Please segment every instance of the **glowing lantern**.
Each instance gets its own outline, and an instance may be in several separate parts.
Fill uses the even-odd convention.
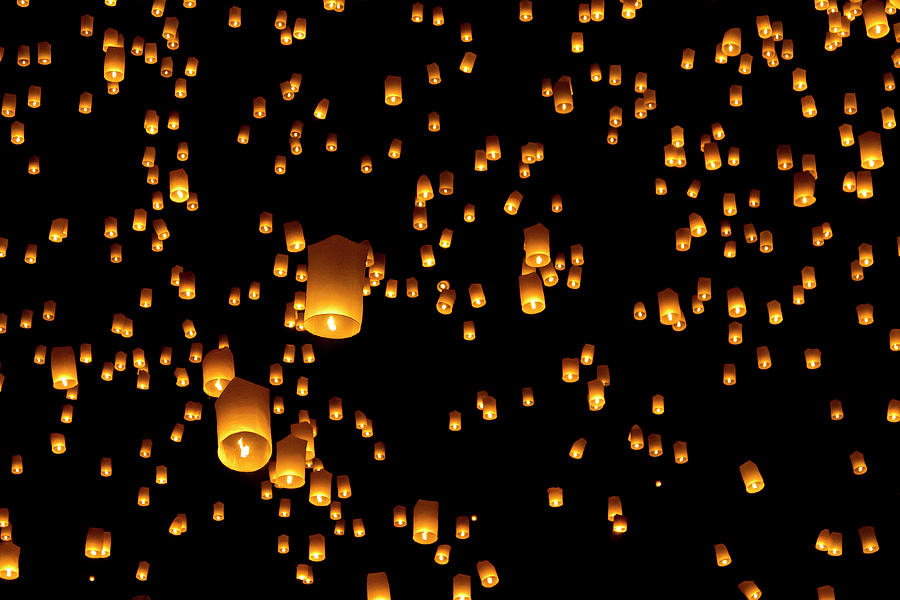
[[[456,529],[455,534],[457,539],[467,539],[470,535],[470,531],[469,518],[466,516],[459,516],[456,520]]]
[[[736,385],[736,366],[731,363],[727,363],[723,365],[723,385]]]
[[[747,461],[741,465],[739,469],[747,492],[752,494],[760,491],[764,488],[764,483],[762,477],[756,464],[751,461]]]
[[[829,404],[830,410],[830,414],[831,420],[842,420],[844,415],[843,411],[841,401],[837,399],[833,399]]]
[[[586,438],[580,438],[574,442],[569,452],[569,456],[575,459],[582,459],[586,445]]]
[[[858,323],[861,325],[869,325],[874,323],[874,318],[873,313],[874,309],[872,304],[859,304],[856,308],[858,319]]]
[[[803,355],[806,360],[806,369],[818,369],[822,364],[822,352],[817,348],[808,348],[803,351]]]
[[[870,170],[880,168],[884,165],[881,143],[881,138],[880,133],[869,131],[859,135],[860,160],[862,168]]]
[[[390,75],[385,78],[384,85],[384,100],[386,105],[393,106],[399,105],[402,101],[402,84],[400,76],[390,76]]]
[[[885,10],[885,4],[880,0],[866,0],[862,5],[862,15],[864,19],[867,38],[878,39],[887,35],[890,30]]]
[[[741,32],[740,28],[731,28],[726,31],[721,42],[721,48],[724,55],[728,57],[738,56],[740,54],[741,46]]]
[[[88,558],[94,559],[105,558],[110,555],[111,543],[111,533],[105,531],[101,528],[92,528],[88,529],[86,538],[84,555]]]
[[[466,52],[459,66],[459,70],[465,73],[471,73],[473,69],[475,60],[476,58],[476,54],[472,52]]]
[[[74,352],[71,346],[64,347],[54,347],[51,351],[51,375],[54,389],[69,389],[78,385]]]
[[[676,441],[673,446],[673,451],[675,459],[676,464],[685,464],[688,460],[687,446],[685,442],[680,441]]]
[[[489,588],[495,586],[500,581],[495,568],[489,561],[483,560],[476,563],[476,568],[483,587]]]
[[[562,379],[566,382],[574,382],[578,381],[579,375],[579,358],[564,358],[562,361]]]
[[[232,378],[218,397],[215,404],[217,422],[218,454],[220,461],[227,467],[235,471],[249,472],[258,470],[267,463],[272,451],[271,432],[269,418],[269,389],[240,378]]]
[[[522,398],[523,406],[534,406],[534,396],[533,389],[529,387],[523,387],[522,392]]]
[[[642,449],[644,445],[644,441],[642,429],[638,425],[634,425],[630,430],[628,435],[628,439],[629,445],[632,450],[638,450]]]
[[[535,314],[544,310],[545,305],[542,280],[536,271],[531,273],[519,276],[519,287],[522,310],[525,314]]]
[[[437,540],[438,528],[438,502],[419,499],[414,506],[413,523],[413,540],[420,544],[429,544],[433,543]]]
[[[319,470],[313,470],[310,477],[310,482],[309,503],[315,506],[328,506],[331,502],[331,492],[332,474],[324,469]]]
[[[548,490],[548,500],[549,506],[554,507],[559,507],[563,505],[563,491],[561,487],[549,487]]]
[[[752,581],[744,581],[738,584],[738,588],[744,595],[748,600],[758,600],[761,596],[761,592],[757,585]]]
[[[875,534],[874,527],[870,526],[863,526],[858,531],[862,547],[863,554],[871,554],[876,552],[880,549]]]

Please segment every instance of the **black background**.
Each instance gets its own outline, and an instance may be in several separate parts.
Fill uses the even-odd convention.
[[[19,580],[0,583],[4,599],[60,590],[103,598],[271,595],[364,598],[366,573],[386,571],[394,598],[449,597],[454,574],[473,575],[473,597],[740,597],[736,583],[750,578],[771,598],[812,598],[817,586],[834,585],[839,598],[864,598],[893,585],[889,569],[898,538],[898,426],[885,419],[899,357],[888,348],[888,331],[898,325],[895,133],[881,129],[881,109],[895,101],[882,85],[896,41],[867,39],[860,17],[837,52],[823,50],[827,19],[811,2],[648,2],[633,21],[620,18],[618,1],[608,0],[604,22],[578,23],[577,2],[535,1],[533,22],[519,22],[516,2],[444,2],[445,26],[410,21],[410,2],[349,1],[342,14],[324,10],[321,3],[245,2],[241,28],[228,28],[226,4],[203,0],[193,10],[169,0],[165,15],[179,18],[180,49],[167,52],[148,1],[13,3],[0,8],[0,93],[16,93],[27,142],[3,145],[0,167],[0,235],[9,239],[8,255],[0,261],[0,309],[10,320],[0,340],[0,455],[23,454],[25,474],[0,476],[0,506],[10,508],[14,542],[22,548]],[[283,438],[301,408],[318,420],[317,452],[331,473],[349,475],[354,495],[341,503],[348,533],[336,538],[326,510],[308,505],[306,487],[260,500],[258,474],[230,472],[215,457],[215,412],[200,387],[201,367],[186,361],[192,341],[214,349],[219,334],[228,334],[238,375],[264,385],[286,342],[297,345],[298,363],[285,366],[285,415],[273,416],[273,441]],[[348,340],[325,340],[282,327],[284,306],[302,286],[291,275],[307,254],[292,254],[289,278],[272,276],[274,254],[285,251],[282,223],[299,219],[309,245],[337,232],[387,255],[387,278],[399,279],[399,298],[385,299],[383,282],[365,302],[363,332]],[[579,242],[586,254],[581,289],[546,288],[547,310],[533,317],[520,312],[518,290],[523,228],[538,222],[550,228],[553,255]],[[106,94],[101,44],[106,27],[153,42],[176,63],[172,79],[129,53],[119,95]],[[33,365],[34,346],[92,345],[94,362],[80,367],[73,424],[59,423],[63,394],[52,389],[47,365]],[[886,166],[873,173],[875,196],[865,202],[839,189],[845,172],[859,169],[859,147],[841,148],[837,129],[881,132]],[[390,509],[422,498],[440,501],[440,542],[453,546],[448,566],[433,563],[434,548],[411,542],[411,528],[393,528]],[[609,364],[612,379],[603,411],[588,412],[585,389],[596,368],[584,366],[575,385],[561,382],[561,358],[579,356],[583,343],[596,345],[595,364]],[[713,297],[682,333],[658,324],[655,293],[672,286],[686,312],[700,276],[712,277]],[[791,144],[797,171],[802,153],[816,154],[816,204],[805,209],[792,206],[792,174],[774,168],[777,144]],[[796,55],[771,69],[762,58],[754,21],[761,13],[781,21]],[[428,230],[411,229],[416,178],[453,170],[456,191],[428,202]],[[719,150],[740,146],[741,165],[706,172],[698,147],[714,121],[725,127]],[[136,390],[134,368],[101,382],[102,363],[138,346],[148,354],[151,390]],[[751,75],[713,62],[715,46],[730,26],[743,29],[743,51],[754,55]],[[540,93],[541,78],[573,77],[575,110],[560,116]],[[729,345],[725,290],[739,285],[747,301],[742,345]],[[150,233],[130,230],[136,207],[165,220],[172,234],[161,253],[150,252]],[[167,199],[168,170],[186,168],[201,208],[191,212]],[[315,583],[306,587],[294,579],[296,563],[307,563],[306,538],[325,533],[327,561],[313,564]],[[283,47],[273,23],[278,9],[307,18],[308,38]],[[659,103],[644,121],[633,118],[634,74],[645,71]],[[684,126],[688,161],[685,169],[665,168],[662,149],[674,124]],[[723,258],[721,196],[735,192],[739,211],[731,220],[738,257]],[[625,437],[634,423],[664,439],[661,458],[630,450]],[[710,233],[676,253],[673,238],[692,211],[703,215]],[[112,531],[112,556],[99,561],[83,557],[88,526]],[[168,278],[174,264],[197,274],[197,298],[180,301]],[[471,168],[486,135],[499,135],[503,156],[481,174]],[[518,178],[519,147],[542,141],[546,156],[527,179]],[[849,266],[861,242],[873,244],[875,261],[861,282],[850,281]],[[203,420],[187,424],[181,444],[168,439],[188,400],[204,402]],[[843,532],[844,556],[830,557],[812,547],[821,528]],[[102,222],[117,216],[125,261],[111,265]],[[745,222],[774,233],[775,252],[764,254],[741,237]],[[767,484],[760,494],[745,493],[737,466],[756,461]],[[815,266],[818,285],[799,307],[790,302],[805,265]],[[437,314],[435,284],[445,278],[458,293],[452,316]],[[174,82],[190,55],[200,59],[185,100],[173,98]],[[630,528],[612,536],[605,503],[620,495]],[[156,146],[162,185],[149,187],[141,158],[146,145]],[[385,106],[382,81],[389,74],[403,77],[403,104]],[[478,389],[497,397],[499,419],[485,422],[474,406]],[[476,560],[493,562],[501,584],[485,591],[477,582]],[[857,528],[874,525],[882,551],[862,556]],[[125,340],[108,331],[113,313],[134,319],[135,336]],[[46,240],[51,219],[69,218],[69,238],[59,245]],[[605,143],[612,105],[624,108],[618,145]],[[287,135],[295,118],[304,121],[302,155],[290,155]],[[278,85],[296,72],[304,77],[295,100],[282,101]],[[364,440],[352,424],[357,408],[374,421],[375,437]],[[835,235],[821,248],[811,246],[811,228],[828,221]],[[455,518],[477,514],[467,541],[453,538]],[[488,305],[473,310],[466,291],[473,281],[483,285]],[[147,108],[160,114],[161,132],[149,137],[141,127]],[[53,46],[52,65],[36,65],[36,44],[47,39]],[[515,189],[525,196],[517,216],[503,213],[504,200]],[[437,265],[424,270],[418,257],[421,244],[434,244]],[[779,299],[786,320],[769,326],[765,303]],[[671,449],[676,439],[688,442],[689,463],[676,466]],[[327,420],[329,397],[343,397],[344,421]],[[875,324],[858,326],[855,306],[874,304]],[[188,533],[171,537],[167,525],[179,513],[187,513]],[[791,70],[806,68],[809,91],[791,90]],[[754,348],[768,345],[774,367],[758,371]],[[712,550],[725,542],[735,563],[719,569]],[[863,451],[870,472],[854,477],[848,458]],[[275,233],[259,234],[258,217],[263,210],[274,213]],[[805,348],[822,350],[823,368],[805,369]],[[722,386],[722,363],[736,363],[738,385]],[[799,98],[813,93],[819,115],[803,118]],[[51,432],[66,434],[67,453],[50,454]],[[24,106],[30,84],[43,87],[40,108]],[[549,486],[564,488],[564,507],[547,507]],[[18,44],[32,46],[32,66],[15,65]],[[424,65],[438,62],[443,82],[428,86]],[[568,449],[581,436],[588,440],[583,460],[570,459]],[[843,115],[843,95],[857,93],[859,114]],[[83,13],[95,16],[93,38],[78,35]],[[267,98],[267,117],[251,118],[252,98]],[[277,517],[278,497],[294,498],[291,518]],[[76,112],[82,91],[94,93],[91,115]],[[313,118],[313,108],[325,96],[332,102],[324,122]],[[478,55],[471,75],[457,69],[466,50]],[[585,32],[585,52],[570,53],[571,32]],[[684,47],[697,50],[693,71],[679,68]],[[743,85],[743,107],[728,106],[728,89]],[[293,386],[300,375],[309,377],[310,395],[297,398]],[[446,429],[450,410],[463,412],[461,433]],[[187,367],[192,385],[175,387],[174,367]],[[418,277],[420,298],[406,299],[404,280]],[[622,64],[623,85],[608,85],[610,64]],[[309,341],[317,362],[303,366],[298,348]],[[32,330],[17,327],[23,308],[36,312]],[[828,403],[838,397],[846,418],[830,421]],[[665,414],[650,414],[651,395],[665,395]],[[137,307],[142,287],[153,288],[153,308]],[[57,302],[56,320],[40,320],[43,302]],[[463,320],[475,321],[477,340],[462,341]],[[441,132],[425,131],[430,111],[441,113]],[[372,460],[373,441],[386,442],[387,461]],[[137,507],[137,489],[151,486],[151,506]],[[36,265],[22,262],[27,243],[39,245]],[[451,249],[436,246],[444,226],[454,230]],[[279,534],[291,535],[291,553],[275,553]],[[169,110],[180,111],[180,130],[164,129]],[[168,485],[153,484],[157,464],[168,466]],[[158,365],[159,350],[173,345],[173,365]],[[353,538],[350,522],[364,518],[367,537]],[[41,156],[41,174],[24,174],[31,155]],[[98,476],[102,456],[113,459],[113,477]],[[521,406],[523,386],[534,387],[535,407]],[[133,578],[141,560],[151,563],[148,582]],[[404,140],[400,159],[386,157],[394,137]],[[287,155],[287,174],[272,173],[276,154]],[[137,457],[144,437],[154,440],[151,459]],[[191,318],[200,335],[187,341],[180,328]],[[162,212],[149,207],[157,188],[167,196]],[[179,140],[190,145],[189,161],[174,160]],[[638,299],[648,306],[647,321],[630,316]],[[374,174],[359,173],[361,155],[373,157]],[[761,189],[761,207],[746,206],[750,188]],[[215,501],[225,502],[225,521],[210,519]],[[473,42],[459,41],[462,22],[473,24]],[[243,291],[239,308],[226,304],[232,286]],[[684,194],[695,177],[703,182],[697,200]],[[262,282],[259,302],[245,296],[253,280]],[[323,150],[329,132],[338,133],[338,152]],[[477,206],[474,224],[461,219],[465,203]],[[234,141],[243,124],[251,126],[250,144]],[[603,81],[589,81],[589,64],[601,65]],[[666,179],[668,195],[654,195],[654,178]],[[554,192],[563,197],[562,213],[549,211]]]

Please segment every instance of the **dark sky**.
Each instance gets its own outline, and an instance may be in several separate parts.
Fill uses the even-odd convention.
[[[385,572],[394,598],[451,598],[454,576],[471,575],[473,598],[744,598],[737,585],[750,580],[769,598],[812,598],[818,587],[833,585],[837,599],[879,597],[895,586],[900,426],[887,418],[900,356],[888,343],[900,320],[897,298],[900,248],[894,132],[884,127],[883,110],[895,104],[883,74],[894,74],[895,33],[870,39],[862,15],[852,21],[839,49],[824,49],[830,17],[810,0],[799,2],[648,2],[627,20],[618,0],[607,0],[603,21],[579,22],[579,2],[534,0],[532,21],[522,23],[515,0],[443,2],[444,24],[432,24],[433,2],[414,23],[412,2],[352,0],[338,13],[317,2],[244,2],[240,28],[229,28],[226,4],[202,0],[192,9],[170,0],[157,18],[147,0],[68,2],[4,0],[0,13],[0,95],[15,94],[15,114],[0,121],[24,124],[24,144],[3,143],[0,164],[0,236],[9,243],[0,264],[0,374],[0,457],[6,466],[21,455],[25,472],[0,474],[0,508],[8,508],[21,575],[0,583],[0,599],[66,596],[113,598],[250,597],[365,598],[367,574]],[[316,455],[333,476],[348,475],[353,495],[340,501],[347,532],[338,537],[328,510],[308,503],[308,485],[259,498],[268,471],[230,471],[217,459],[215,401],[203,392],[201,365],[188,361],[193,343],[205,354],[227,335],[237,374],[284,399],[285,413],[271,415],[272,443],[288,436],[304,410],[317,424]],[[337,233],[385,255],[385,279],[398,281],[398,298],[386,298],[384,281],[365,298],[361,332],[337,341],[284,327],[285,304],[307,285],[293,276],[308,252],[287,253],[283,226],[298,221],[308,246]],[[519,291],[525,229],[539,222],[549,229],[550,256],[565,263],[537,315],[522,312]],[[77,400],[52,387],[50,349],[90,343],[93,362],[79,365]],[[859,136],[878,132],[885,166],[871,171],[873,197],[842,191],[845,174],[861,172]],[[393,527],[393,508],[404,505],[410,521],[418,499],[439,502],[438,543],[413,543],[411,526]],[[416,182],[424,173],[437,189],[441,171],[454,173],[453,192],[427,201],[427,229],[412,228]],[[125,70],[118,94],[106,93],[103,40],[110,27],[124,38]],[[719,125],[721,159],[739,147],[740,164],[707,171],[700,145]],[[750,74],[739,73],[739,55],[716,65],[716,47],[730,28],[742,30],[740,53],[752,56]],[[682,332],[660,323],[657,293],[669,288],[677,293],[687,326]],[[570,76],[575,110],[559,115],[541,85]],[[815,204],[794,206],[794,174],[809,168],[814,156]],[[170,171],[185,169],[198,210],[169,200]],[[666,167],[663,152],[676,125],[684,128],[686,166]],[[588,410],[588,384],[606,365],[610,378],[603,410]],[[89,528],[112,532],[109,558],[84,557]],[[687,227],[694,212],[709,229],[683,252],[675,249],[676,230]],[[580,357],[585,343],[594,345],[593,364],[580,366],[578,382],[563,382],[562,359]],[[169,278],[176,264],[196,277],[196,298],[182,300]],[[285,9],[288,30],[305,17],[307,36],[284,46],[274,22]],[[489,135],[498,138],[502,156],[482,172],[472,168]],[[642,120],[635,116],[639,72],[658,103]],[[755,462],[766,484],[760,493],[746,493],[739,466]],[[606,510],[610,496],[620,497],[628,531],[614,534]],[[814,267],[816,284],[800,306],[791,301],[804,267]],[[545,158],[520,177],[522,146],[542,143]],[[815,550],[823,529],[843,535],[842,556]],[[850,277],[861,244],[870,244],[874,261],[859,282]],[[451,315],[437,312],[438,283],[445,280],[457,294]],[[711,278],[711,296],[700,315],[690,312],[700,277]],[[584,248],[580,288],[566,287],[575,244]],[[156,65],[130,53],[137,35],[159,48]],[[475,564],[486,559],[497,569],[499,585],[482,588]],[[725,297],[733,287],[742,290],[747,314],[733,319]],[[780,23],[784,40],[760,39],[758,16]],[[400,76],[403,103],[385,104],[385,77]],[[480,391],[496,399],[497,419],[485,420],[475,403]],[[858,529],[873,526],[881,550],[864,555]],[[325,535],[326,560],[308,560],[309,535]],[[150,389],[137,390],[136,348],[145,353]],[[104,382],[100,370],[124,351],[127,367]],[[770,231],[775,249],[765,254],[745,236]],[[153,146],[160,181],[151,185],[142,158]],[[150,250],[156,218],[169,230],[161,252]],[[116,313],[134,322],[131,338],[110,331]],[[177,18],[178,48],[165,48],[164,22]],[[775,148],[789,144],[794,167],[779,171]],[[66,240],[48,240],[53,219],[68,219]],[[302,121],[302,154],[290,154],[293,122]],[[613,107],[623,113],[615,145],[607,143]],[[372,438],[355,429],[355,410],[373,421]],[[300,91],[285,101],[280,85],[301,74]],[[480,282],[487,305],[472,307],[467,288]],[[304,586],[296,577],[297,564],[310,564],[315,582]],[[288,277],[272,274],[277,254],[289,254]],[[725,544],[734,563],[717,567],[714,545]],[[856,308],[872,304],[875,322],[860,326]],[[201,420],[184,421],[187,402],[203,404]],[[432,244],[436,266],[423,268],[419,247]],[[858,143],[843,148],[838,127],[849,124]],[[343,401],[343,420],[329,420],[329,398]],[[148,110],[161,117],[155,136],[142,127]],[[470,519],[470,538],[454,536],[458,516]],[[51,453],[50,435],[64,433],[66,453]],[[433,561],[439,543],[452,546],[448,565]],[[515,216],[502,209],[513,191],[523,196]],[[781,304],[783,323],[770,324],[767,303]],[[807,369],[805,350],[821,351],[821,368]],[[852,473],[852,452],[862,452],[868,472]],[[38,43],[51,44],[51,63],[38,65]],[[771,368],[757,368],[757,347],[769,348]],[[638,425],[645,447],[631,450],[627,436]],[[261,212],[273,214],[273,233],[259,233]],[[563,506],[548,506],[550,487],[563,488]],[[676,465],[674,443],[686,442],[689,460]],[[797,68],[805,69],[807,90],[791,89]],[[855,92],[859,112],[844,114],[844,96]],[[134,213],[147,212],[147,231],[133,231]],[[118,219],[118,237],[103,237],[107,217]],[[167,532],[178,514],[186,515],[186,533]],[[77,112],[82,92],[93,94],[90,114]],[[268,383],[272,364],[282,364],[284,383]],[[477,55],[471,74],[458,69],[467,51]],[[429,84],[425,65],[438,64],[442,82]],[[684,48],[696,51],[692,70],[680,68]],[[811,94],[818,114],[807,119],[800,106]],[[650,434],[661,436],[662,456],[650,456]],[[461,412],[462,431],[448,430],[449,412]],[[584,52],[571,52],[572,32],[583,32]],[[31,65],[16,65],[20,45],[30,47]],[[296,346],[297,363],[282,363],[285,344]],[[735,365],[736,384],[723,385],[724,365]],[[728,105],[733,85],[742,86],[742,106]],[[405,297],[408,277],[417,278],[419,298]],[[256,97],[265,97],[266,117],[252,117]],[[31,86],[40,86],[40,107],[27,106]],[[93,35],[80,35],[84,14],[93,16]],[[312,116],[323,97],[330,101],[325,120]],[[313,345],[315,363],[301,363],[303,344]],[[812,240],[822,226],[834,233],[819,247]],[[734,194],[736,215],[722,214],[726,195]],[[568,456],[578,439],[587,441],[582,459]],[[150,564],[147,582],[134,578],[141,560]],[[190,385],[176,387],[176,367],[186,369]],[[152,307],[138,306],[143,288],[152,288]],[[454,231],[449,249],[437,245],[444,228]],[[112,476],[100,477],[101,458],[112,458]],[[363,519],[366,537],[352,536],[352,520]],[[431,112],[440,114],[440,132],[427,131]],[[56,302],[55,319],[42,319],[46,301]],[[141,487],[149,487],[150,506],[137,506]],[[473,321],[477,338],[463,340],[465,321]],[[277,515],[283,498],[292,499],[289,518]],[[403,141],[399,159],[387,156],[394,139]],[[31,329],[19,327],[25,310],[35,312]],[[650,412],[656,394],[664,396],[664,413]],[[225,505],[224,521],[211,519],[216,501]],[[158,465],[167,467],[167,484],[154,483]],[[150,458],[138,456],[144,438],[153,441]],[[120,244],[123,261],[109,262],[112,244]],[[181,324],[188,318],[198,334],[187,340]],[[159,364],[163,347],[173,348],[171,365]],[[290,538],[289,553],[276,552],[281,534]],[[47,364],[34,364],[37,347],[46,347]],[[40,174],[26,173],[32,156],[40,158]],[[28,244],[36,244],[36,263],[24,262]],[[840,400],[843,419],[832,419],[831,401]],[[648,317],[634,320],[636,302],[644,302]],[[295,394],[300,377],[308,378],[309,394]],[[525,387],[533,389],[534,406],[522,406]],[[172,77],[160,76],[165,57],[172,60]],[[372,457],[377,442],[385,444],[385,461]],[[286,173],[275,174],[276,156],[285,156]],[[467,204],[476,207],[474,223],[462,219]],[[374,171],[361,173],[361,157],[370,156]],[[60,422],[65,404],[72,405],[72,423]],[[252,281],[260,284],[260,299],[247,298]],[[237,143],[240,127],[249,126],[249,143]],[[773,41],[777,65],[761,55]],[[337,151],[325,151],[329,133],[337,135]],[[180,443],[169,438],[178,423],[185,428]],[[178,130],[166,127],[172,110],[179,114]],[[196,75],[184,76],[190,57],[197,59]],[[559,194],[563,211],[551,212],[551,197]],[[460,40],[464,23],[471,24],[472,41]],[[739,323],[742,343],[728,341]],[[227,303],[236,286],[241,305]],[[617,64],[622,84],[609,83]]]

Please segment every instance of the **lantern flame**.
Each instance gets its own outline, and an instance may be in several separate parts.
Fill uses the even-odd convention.
[[[240,457],[245,458],[249,456],[250,449],[250,445],[243,445],[242,437],[238,439],[238,445],[240,449]]]

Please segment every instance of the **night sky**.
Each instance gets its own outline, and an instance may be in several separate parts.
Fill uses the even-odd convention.
[[[900,0],[729,2],[447,0],[442,4],[387,0],[245,1],[238,11],[214,0],[3,0],[0,10],[0,122],[11,131],[0,153],[0,527],[0,598],[459,598],[453,583],[469,575],[472,598],[886,598],[895,593],[900,504],[900,304],[900,183],[893,173]],[[226,344],[233,354],[234,376],[267,389],[272,449],[308,424],[316,433],[304,487],[263,494],[271,471],[232,471],[217,456],[217,399],[205,394],[202,358]],[[361,244],[376,264],[341,272],[362,282],[363,308],[360,333],[336,340],[305,331],[302,293],[314,287],[310,247],[335,234]],[[438,503],[437,541],[413,540],[414,508],[419,500]],[[527,266],[526,229],[540,224],[549,232],[548,267]],[[55,389],[50,357],[72,348],[78,391]],[[332,508],[308,501],[313,471],[332,473]],[[538,281],[546,307],[532,315],[519,281]],[[86,557],[96,527],[110,535],[108,557]],[[325,560],[310,557],[311,536],[324,537]],[[440,310],[443,286],[457,294],[448,315]],[[415,208],[423,175],[434,191]],[[391,596],[376,591],[375,573],[386,575]],[[172,283],[195,277],[192,298]],[[399,78],[402,102],[391,101],[388,87]],[[450,560],[438,565],[435,551],[446,543]],[[471,285],[480,284],[484,301],[474,306]],[[288,246],[299,223],[302,250]],[[340,475],[353,492],[338,498]],[[66,451],[51,446],[62,433]]]

